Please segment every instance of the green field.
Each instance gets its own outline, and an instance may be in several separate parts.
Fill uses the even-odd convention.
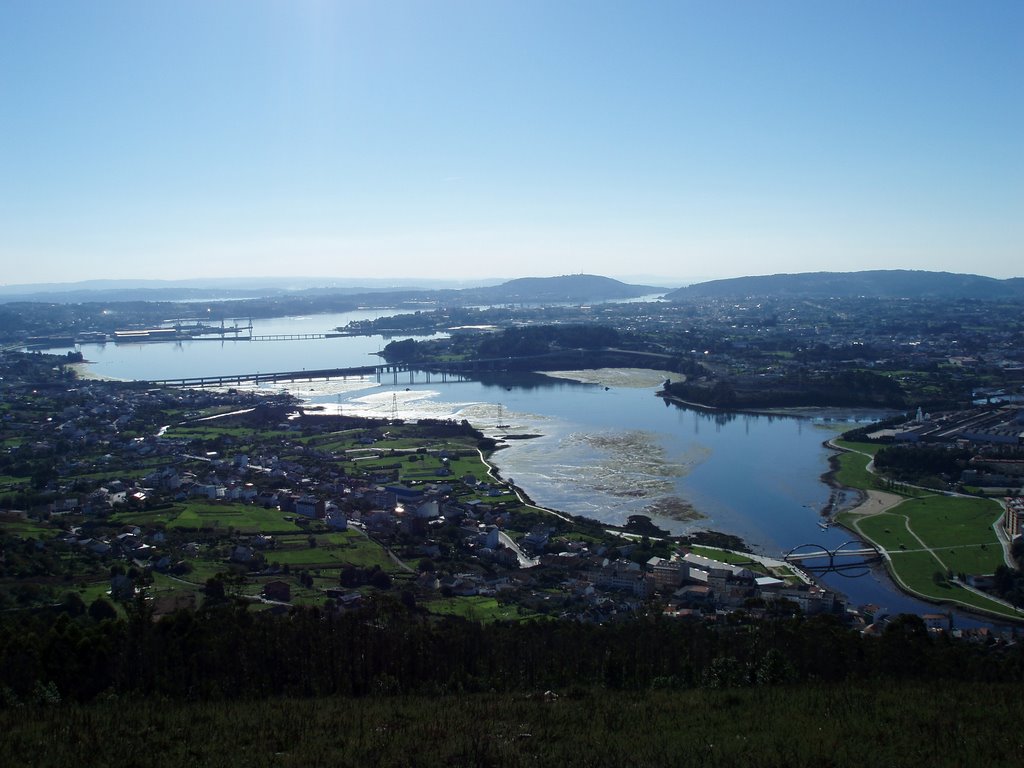
[[[906,530],[906,519],[901,515],[891,512],[887,512],[868,517],[860,518],[850,516],[856,523],[854,527],[873,542],[892,553],[904,549],[919,549],[922,545]]]
[[[946,564],[947,568],[957,574],[961,573],[968,575],[993,573],[998,566],[1004,562],[1001,546],[976,545],[935,550],[938,557]]]
[[[884,478],[868,471],[867,466],[872,458],[861,453],[848,452],[840,454],[836,457],[839,466],[834,476],[835,481],[842,486],[863,490],[881,490],[898,495],[908,497],[928,496],[935,492],[929,490],[898,483],[891,483]]]
[[[182,577],[183,580],[201,586],[209,579],[229,571],[229,565],[221,560],[201,558],[196,558],[188,561],[192,567],[192,571],[186,575]]]
[[[267,562],[303,569],[340,569],[344,564],[367,569],[377,566],[386,571],[400,573],[403,569],[390,558],[384,548],[358,531],[349,531],[315,535],[317,546],[309,547],[309,536],[282,536],[277,538],[276,547],[263,553]]]
[[[178,514],[168,521],[168,528],[217,528],[226,530],[232,528],[241,533],[278,533],[293,532],[301,530],[295,523],[284,519],[285,515],[278,509],[265,509],[252,505],[206,502],[186,502]]]
[[[992,528],[1002,511],[994,503],[984,500],[932,496],[925,498],[907,500],[888,512],[860,518],[853,515],[845,516],[845,521],[880,546],[892,553],[896,553],[904,549],[914,551],[926,547],[935,549],[937,555],[952,570],[972,574],[993,572],[998,565],[1004,562],[1002,548]]]
[[[263,438],[289,435],[287,431],[262,429],[251,427],[223,427],[208,425],[199,426],[193,425],[182,425],[171,427],[164,435],[169,438],[196,440],[213,440],[225,436],[240,439],[249,439],[255,437]]]
[[[881,444],[875,443],[859,442],[837,439],[833,441],[835,445],[845,448],[851,451],[873,456],[885,446]]]
[[[942,572],[945,577],[945,570],[942,563],[929,551],[912,551],[891,553],[893,567],[902,580],[917,591],[927,594],[931,593],[934,586],[933,578],[936,571]],[[945,592],[940,594],[949,594]]]
[[[900,578],[914,591],[928,598],[939,601],[955,601],[1003,616],[1021,619],[1022,615],[984,596],[966,589],[958,584],[948,582],[936,583],[934,577],[935,571],[944,572],[943,568],[932,554],[927,552],[902,552],[892,554],[892,566]]]
[[[102,598],[109,599],[110,581],[108,578],[101,581],[88,583],[83,587],[78,587],[76,590],[86,604],[90,604],[98,598]]]
[[[935,583],[936,571],[945,577],[948,572],[967,575],[992,574],[1000,564],[1005,564],[1003,548],[992,527],[1001,514],[1001,508],[990,500],[933,495],[921,498],[908,499],[886,512],[869,516],[843,515],[842,522],[888,552],[893,573],[912,591],[932,599],[958,601],[1006,616],[1021,616],[992,600],[951,583]]]
[[[851,452],[840,453],[836,458],[838,465],[835,475],[835,481],[841,485],[852,488],[864,490],[878,488],[879,479],[866,469],[871,457],[859,453]]]
[[[29,520],[25,520],[18,518],[6,518],[0,520],[0,529],[5,533],[18,536],[22,538],[50,538],[56,536],[60,531],[51,527],[45,526]]]
[[[899,513],[909,518],[911,527],[929,546],[938,547],[974,544],[983,544],[999,547],[999,542],[992,527],[1002,513],[1001,505],[989,500],[939,496],[931,496],[907,501],[899,506]]]
[[[165,506],[158,509],[121,511],[111,515],[109,519],[113,522],[121,524],[136,525],[142,527],[170,523],[181,511],[181,506]]]
[[[525,611],[516,605],[499,603],[494,597],[477,596],[444,598],[423,604],[430,612],[440,615],[454,615],[476,621],[518,621],[533,618],[537,618],[537,614]]]

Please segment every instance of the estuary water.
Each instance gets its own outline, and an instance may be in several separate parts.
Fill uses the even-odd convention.
[[[464,419],[506,444],[492,459],[505,478],[514,480],[538,505],[619,525],[631,514],[646,514],[658,525],[676,534],[709,528],[740,536],[758,553],[777,557],[802,544],[819,544],[833,550],[852,536],[840,528],[821,529],[821,511],[830,501],[830,489],[820,478],[827,471],[830,452],[822,443],[857,422],[873,421],[878,414],[836,410],[795,417],[702,412],[662,401],[654,395],[666,374],[639,370],[586,372],[579,376],[588,382],[533,375],[470,382],[424,383],[423,375],[341,381],[299,382],[285,386],[295,395],[326,410],[410,419],[426,417]],[[170,343],[82,345],[86,373],[115,379],[153,379],[370,365],[381,360],[373,354],[388,342],[378,336],[288,341],[194,341]],[[893,612],[934,613],[936,607],[901,594],[881,570],[855,579],[830,574],[824,581],[856,604],[873,603]],[[254,321],[254,334],[322,333],[356,320],[387,316],[388,310],[355,312]],[[957,615],[958,626],[986,624],[967,615]]]

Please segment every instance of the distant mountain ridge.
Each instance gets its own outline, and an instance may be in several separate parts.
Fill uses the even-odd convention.
[[[462,305],[474,303],[523,303],[594,302],[618,300],[665,293],[667,288],[630,284],[602,276],[580,274],[563,276],[519,278],[496,285],[473,285],[456,288],[454,281],[429,280],[417,285],[400,285],[398,281],[372,280],[347,285],[340,281],[322,281],[318,286],[312,278],[280,279],[274,282],[261,278],[172,281],[93,281],[65,284],[43,284],[32,286],[0,286],[0,303],[27,302],[59,303],[114,302],[168,302],[219,301],[266,298],[301,298],[313,300],[317,297],[365,297],[371,302],[410,301],[421,295],[425,300],[452,301]]]
[[[585,274],[538,278],[532,277],[514,279],[496,286],[464,290],[460,292],[464,300],[467,295],[478,296],[485,301],[506,303],[523,302],[533,303],[554,302],[582,302],[625,299],[665,293],[666,289],[652,286],[632,285],[607,277]]]
[[[909,270],[871,270],[856,272],[821,272],[756,276],[716,280],[690,285],[667,294],[665,298],[671,302],[699,298],[781,297],[846,298],[864,297],[875,298],[964,298],[977,299],[1024,298],[1024,278],[998,279],[979,275]]]

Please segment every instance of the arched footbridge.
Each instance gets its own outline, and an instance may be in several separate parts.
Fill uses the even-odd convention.
[[[844,543],[834,549],[830,549],[822,545],[809,543],[797,546],[783,557],[786,562],[798,566],[804,570],[817,573],[837,572],[846,575],[860,575],[867,572],[870,565],[881,560],[883,556],[879,548],[861,541],[853,540]]]

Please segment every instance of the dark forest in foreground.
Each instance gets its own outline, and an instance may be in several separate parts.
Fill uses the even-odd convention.
[[[1024,745],[1019,724],[1024,713],[1024,649],[1013,639],[967,642],[929,633],[916,615],[895,617],[879,637],[864,637],[828,616],[748,622],[738,613],[716,626],[655,617],[602,625],[550,620],[487,624],[431,617],[384,595],[363,609],[341,614],[308,607],[277,616],[228,601],[154,620],[143,600],[129,605],[126,618],[73,603],[40,611],[7,613],[0,621],[0,749],[6,765],[61,766],[394,766],[818,766],[874,765],[1017,766]]]
[[[791,685],[725,690],[622,692],[587,690],[552,700],[539,695],[479,694],[353,698],[340,697],[196,703],[111,698],[85,706],[30,707],[0,712],[0,739],[6,764],[42,766],[90,765],[172,767],[186,765],[261,766],[543,766],[747,766],[799,768],[803,766],[1018,766],[1024,744],[1020,729],[1024,703],[1017,685],[877,683]]]
[[[972,643],[929,634],[919,616],[902,616],[890,621],[881,637],[866,637],[845,628],[835,616],[745,622],[739,613],[716,626],[655,617],[600,625],[544,620],[487,624],[430,617],[389,598],[374,600],[367,608],[344,614],[296,608],[284,617],[252,612],[244,605],[226,604],[193,612],[183,610],[154,622],[143,607],[130,610],[128,619],[105,618],[93,611],[82,615],[8,614],[0,627],[0,706],[40,702],[86,702],[111,696],[140,696],[187,700],[223,700],[286,696],[363,696],[405,694],[518,693],[597,688],[612,691],[769,686],[796,683],[836,683],[865,680],[992,683],[1024,680],[1024,650],[1017,642]]]

